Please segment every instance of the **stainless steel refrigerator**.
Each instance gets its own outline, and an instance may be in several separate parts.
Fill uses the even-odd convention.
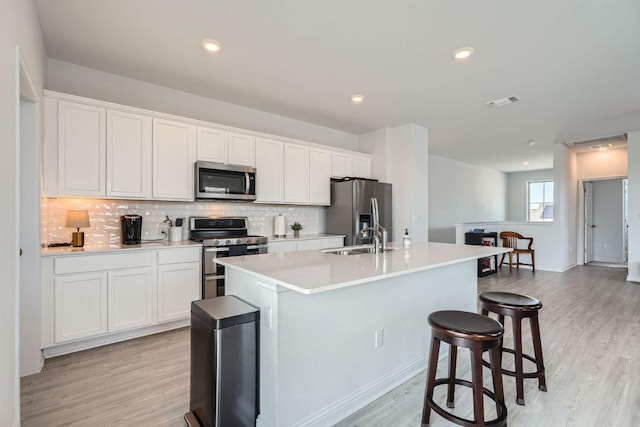
[[[393,241],[392,230],[392,185],[372,180],[362,179],[354,179],[346,181],[331,181],[331,205],[326,212],[326,232],[333,234],[342,234],[346,236],[345,241],[346,246],[372,243],[372,232],[367,232],[361,236],[360,231],[369,227],[373,226],[372,204],[371,200],[375,198],[378,205],[380,225],[388,231],[388,242]]]

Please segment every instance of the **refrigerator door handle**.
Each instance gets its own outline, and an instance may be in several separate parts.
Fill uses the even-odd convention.
[[[373,197],[372,199],[371,197],[371,206],[372,222],[371,227],[375,227],[379,226],[379,215],[377,198]]]

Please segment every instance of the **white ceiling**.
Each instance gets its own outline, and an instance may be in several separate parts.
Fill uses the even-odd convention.
[[[430,153],[506,171],[552,167],[552,143],[640,130],[640,0],[326,0],[320,1],[282,0],[276,1],[254,0],[36,0],[49,57],[357,134],[412,122],[430,129]],[[221,41],[224,51],[214,57],[203,54],[199,42],[206,37]],[[512,95],[519,95],[523,101],[505,107],[489,109],[485,102]],[[453,61],[452,50],[464,46],[475,47],[475,55],[463,63]],[[366,95],[365,103],[356,107],[349,102],[354,92]],[[533,147],[526,144],[531,139],[538,141]]]

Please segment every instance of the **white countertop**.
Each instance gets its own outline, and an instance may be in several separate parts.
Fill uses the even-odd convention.
[[[149,242],[137,245],[109,244],[84,245],[82,248],[76,248],[69,246],[64,247],[44,248],[40,251],[42,256],[62,256],[82,254],[117,252],[132,250],[170,249],[174,248],[196,246],[203,246],[198,242],[190,240],[178,241]]]
[[[292,235],[287,235],[284,237],[275,236],[275,235],[268,236],[268,241],[271,242],[292,241],[309,240],[321,239],[338,238],[344,238],[346,235],[327,234],[323,233],[317,234],[302,234],[297,238]]]
[[[404,249],[400,243],[391,243],[390,246],[399,249],[380,254],[363,254],[343,256],[314,250],[222,258],[215,260],[220,264],[252,275],[262,280],[274,282],[285,288],[305,294],[311,294],[338,289],[382,279],[431,269],[493,255],[501,254],[510,251],[508,248],[437,243],[413,242],[409,249]]]

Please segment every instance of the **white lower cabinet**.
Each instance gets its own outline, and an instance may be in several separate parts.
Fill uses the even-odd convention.
[[[158,266],[158,322],[170,321],[184,318],[190,316],[190,306],[192,301],[199,299],[200,291],[199,263],[183,263],[185,264],[165,265]]]
[[[136,335],[135,329],[142,329],[154,326],[156,332],[182,326],[189,319],[191,302],[200,299],[200,268],[201,246],[190,246],[181,248],[120,251],[102,254],[57,256],[53,258],[43,258],[42,305],[43,325],[48,324],[51,328],[43,328],[43,349],[65,344],[100,337],[101,344],[108,343],[112,334],[116,337],[112,341],[118,341],[116,333],[126,331],[129,337]],[[159,322],[184,321],[159,327]]]
[[[108,271],[108,332],[114,332],[153,324],[153,300],[154,292],[153,270],[150,266],[146,268],[115,270],[117,271]]]
[[[344,237],[319,237],[317,238],[306,238],[299,240],[294,239],[286,240],[272,241],[268,242],[268,253],[280,253],[296,251],[311,250],[318,250],[327,248],[344,247]]]
[[[107,313],[107,272],[98,272],[97,273],[75,274],[54,278],[55,343],[59,343],[102,334],[108,332]]]

